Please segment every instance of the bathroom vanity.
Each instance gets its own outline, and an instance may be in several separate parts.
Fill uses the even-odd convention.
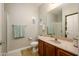
[[[38,54],[41,56],[77,56],[78,54],[78,48],[77,48],[73,46],[73,42],[68,41],[60,39],[57,40],[59,41],[55,41],[54,38],[50,37],[48,37],[40,36],[38,42],[39,42],[38,45]]]
[[[79,50],[78,52],[79,48],[78,50],[79,36],[79,12],[78,14],[79,10],[78,6],[79,6],[78,4],[63,4],[55,8],[50,11],[47,12],[46,15],[47,16],[43,15],[40,19],[42,19],[43,24],[44,22],[46,27],[47,28],[43,28],[45,29],[44,31],[41,29],[44,29],[40,26],[40,32],[39,30],[41,36],[39,36],[38,41],[39,42],[38,45],[38,52],[40,56],[72,56],[79,55]],[[58,38],[58,36],[61,36],[61,38]],[[56,36],[55,38],[51,36]],[[41,18],[43,17],[46,16],[45,17],[46,18]],[[47,21],[43,21],[44,19]],[[57,40],[54,39],[57,38]]]

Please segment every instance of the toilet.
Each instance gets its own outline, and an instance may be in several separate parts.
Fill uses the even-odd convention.
[[[37,51],[38,41],[34,41],[32,42],[31,43],[33,53],[34,52],[36,52]]]
[[[38,40],[37,42],[35,37],[34,39],[30,37],[29,39],[33,40],[32,41],[30,44],[32,48],[32,51],[35,52],[39,49],[37,49],[38,44]]]

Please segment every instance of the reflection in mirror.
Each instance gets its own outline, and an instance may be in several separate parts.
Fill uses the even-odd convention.
[[[73,39],[73,38],[77,38],[78,36],[78,30],[79,32],[78,27],[78,15],[79,17],[78,13],[79,12],[71,14],[65,16],[65,37]]]
[[[48,35],[57,36],[61,36],[62,34],[62,10],[59,6],[59,8],[56,8],[48,13],[47,16],[47,33]]]

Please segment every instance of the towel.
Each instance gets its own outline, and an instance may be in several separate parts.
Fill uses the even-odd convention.
[[[16,38],[24,38],[25,34],[25,29],[24,31],[25,26],[23,25],[12,25],[13,27],[13,37]]]

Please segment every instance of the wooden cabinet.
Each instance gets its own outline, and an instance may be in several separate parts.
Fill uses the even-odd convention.
[[[38,54],[41,56],[45,55],[44,54],[44,49],[43,51],[44,47],[43,48],[44,44],[43,41],[39,40],[38,41]]]
[[[38,40],[39,44],[38,42],[38,52],[39,56],[77,56],[74,54],[69,52],[59,48],[55,46],[41,40]]]
[[[38,42],[38,54],[41,56],[55,56],[55,47],[47,43],[40,40],[38,40],[39,44]]]
[[[46,48],[45,52],[46,50],[46,56],[55,56],[55,47],[47,43],[45,43]]]
[[[57,51],[57,56],[71,56],[74,55],[68,52],[58,48]]]

